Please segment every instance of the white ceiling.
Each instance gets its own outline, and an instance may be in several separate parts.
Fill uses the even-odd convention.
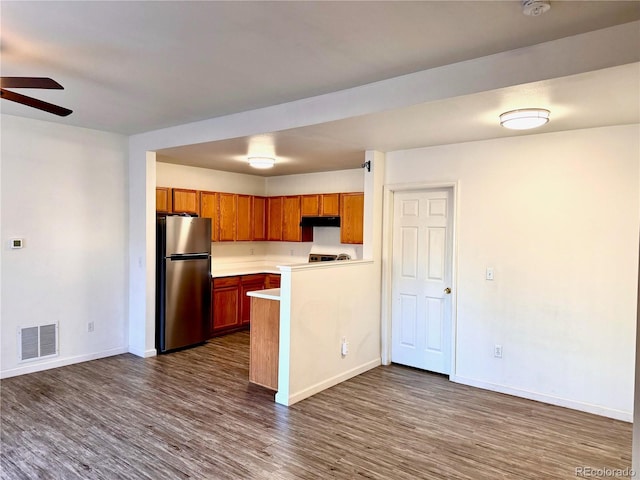
[[[20,90],[24,93],[75,110],[70,117],[60,118],[6,101],[0,103],[1,112],[130,135],[301,99],[640,19],[640,1],[552,1],[551,11],[540,17],[524,17],[519,1],[369,2],[185,2],[1,1],[2,76],[50,76],[66,87],[64,91]],[[361,163],[363,149],[390,150],[498,137],[512,134],[495,126],[497,114],[513,105],[552,103],[552,121],[543,129],[553,131],[638,121],[638,64],[487,92],[314,126],[264,134],[276,143],[282,167],[272,174],[352,168]],[[257,138],[242,138],[160,151],[163,160],[253,174],[237,159],[247,153],[248,144]]]

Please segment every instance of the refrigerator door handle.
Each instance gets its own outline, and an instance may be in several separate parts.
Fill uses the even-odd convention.
[[[167,259],[172,261],[191,260],[205,259],[209,258],[209,254],[207,253],[193,253],[189,254],[176,254],[166,257]]]

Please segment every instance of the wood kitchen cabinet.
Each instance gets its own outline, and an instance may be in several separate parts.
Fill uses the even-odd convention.
[[[251,275],[244,275],[240,277],[240,295],[241,299],[240,318],[240,324],[244,326],[249,325],[251,317],[250,318],[251,297],[247,296],[247,292],[265,289],[266,274],[253,274]]]
[[[271,288],[280,288],[280,274],[271,274],[259,273],[249,275],[222,277],[214,278],[212,284],[210,333],[211,337],[230,333],[247,327],[250,323],[251,318],[250,297],[246,296],[247,292]]]
[[[301,241],[301,227],[299,226],[301,218],[300,196],[285,196],[283,199],[283,216],[282,239],[284,241],[290,241],[294,242]]]
[[[321,194],[320,212],[320,216],[340,216],[339,202],[340,194],[338,193],[331,194]]]
[[[301,216],[316,216],[320,215],[321,194],[309,194],[307,195],[301,195]]]
[[[249,241],[253,240],[252,224],[253,218],[252,207],[253,209],[252,196],[250,195],[246,195],[238,194],[237,197],[236,231],[235,241]]]
[[[267,217],[266,212],[267,200],[265,197],[253,196],[252,199],[252,239],[255,241],[262,241],[267,240]]]
[[[283,215],[282,238],[283,241],[297,242],[305,241],[305,242],[313,240],[313,231],[312,227],[300,227],[301,215],[301,200],[300,196],[285,196],[283,199]]]
[[[339,203],[339,193],[333,193],[331,194],[309,194],[301,196],[301,216],[340,216]]]
[[[265,280],[265,289],[267,289],[280,288],[281,284],[281,276],[278,274],[267,274]]]
[[[253,322],[250,340],[249,381],[258,385],[277,391],[278,387],[279,352],[279,335],[280,301],[255,297],[251,297],[251,306]]]
[[[156,211],[162,213],[172,213],[172,189],[168,187],[156,187]]]
[[[272,241],[282,241],[283,213],[283,197],[267,197],[267,240]]]
[[[240,317],[240,278],[236,276],[234,277],[228,277],[214,278],[212,284],[211,327],[211,336],[236,329],[241,328]]]
[[[340,215],[341,219],[340,236],[341,243],[348,244],[363,244],[363,225],[364,203],[364,194],[360,192],[354,193],[344,193],[340,194]]]
[[[227,193],[218,193],[219,231],[218,237],[220,241],[232,241],[236,240],[237,212],[237,194]]]
[[[219,241],[218,209],[218,194],[215,192],[202,191],[200,194],[200,216],[206,218],[211,218],[211,241]]]
[[[173,188],[172,191],[172,211],[176,213],[187,213],[199,215],[200,214],[199,205],[199,198],[198,191],[189,189]]]

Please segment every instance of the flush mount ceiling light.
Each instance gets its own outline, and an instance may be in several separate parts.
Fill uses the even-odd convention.
[[[521,109],[509,111],[501,114],[500,117],[500,124],[505,127],[510,129],[521,130],[536,128],[546,124],[549,120],[550,111],[545,109],[537,108],[530,108],[528,109]]]
[[[527,16],[539,16],[545,13],[550,10],[551,6],[548,0],[522,0],[522,4],[523,14]]]
[[[248,157],[248,162],[251,167],[259,169],[265,169],[272,168],[275,163],[275,158],[262,156],[255,156],[251,157]]]

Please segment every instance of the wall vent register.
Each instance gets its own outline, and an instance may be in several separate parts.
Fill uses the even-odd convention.
[[[54,356],[58,355],[58,323],[22,328],[18,330],[19,358],[21,361],[25,361]]]

